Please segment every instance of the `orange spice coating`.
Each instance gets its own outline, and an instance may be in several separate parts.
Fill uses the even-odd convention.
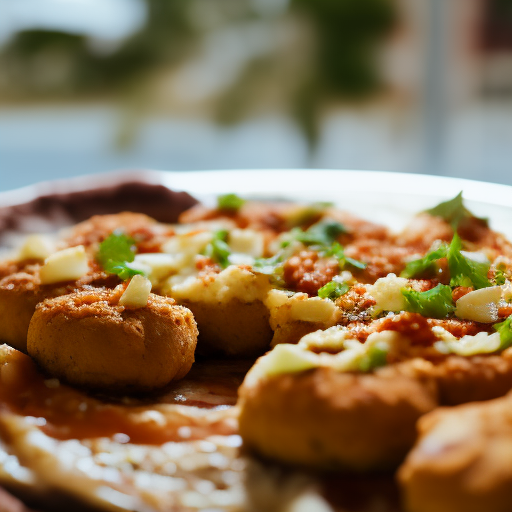
[[[175,305],[175,300],[150,294],[146,307],[131,309],[119,305],[118,301],[122,291],[122,286],[112,290],[90,289],[47,300],[38,305],[30,323],[27,342],[28,353],[50,374],[73,384],[98,389],[144,391],[161,387],[186,375],[192,366],[197,338],[197,327],[191,312],[186,308]]]

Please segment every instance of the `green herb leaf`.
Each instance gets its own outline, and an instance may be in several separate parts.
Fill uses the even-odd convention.
[[[435,276],[436,266],[436,261],[447,256],[448,250],[448,246],[444,244],[437,249],[428,253],[424,257],[409,262],[401,273],[399,277],[412,278],[420,276],[431,277]]]
[[[461,221],[473,218],[476,218],[483,221],[487,224],[487,219],[476,217],[463,205],[462,190],[457,196],[450,200],[443,202],[432,208],[424,211],[431,215],[440,217],[451,224],[452,228],[456,230]]]
[[[504,322],[498,323],[493,326],[496,331],[499,332],[501,341],[500,348],[502,350],[507,348],[512,345],[512,314]]]
[[[204,251],[204,255],[208,256],[215,262],[219,264],[222,268],[226,268],[229,264],[229,256],[231,253],[230,249],[227,243],[228,231],[226,230],[219,230],[214,232],[212,241],[207,245]]]
[[[246,201],[233,193],[222,195],[217,197],[217,205],[219,210],[226,210],[232,212],[236,212],[244,205]]]
[[[476,289],[488,287],[492,284],[487,277],[489,270],[491,264],[474,261],[461,253],[462,242],[459,236],[455,234],[449,247],[447,256],[451,279],[450,286],[472,286]]]
[[[330,202],[316,202],[309,205],[299,207],[287,215],[286,224],[289,228],[300,226],[312,222],[324,213],[326,209],[333,207],[335,205]]]
[[[493,281],[494,285],[499,286],[501,286],[505,284],[507,280],[507,270],[506,265],[502,264],[498,264],[500,265],[497,265],[494,273]]]
[[[455,304],[453,300],[450,286],[439,284],[434,288],[424,292],[419,292],[409,289],[402,289],[402,295],[404,296],[406,305],[404,309],[409,312],[418,313],[426,317],[437,318],[446,318],[455,311]]]
[[[118,275],[121,279],[126,280],[138,274],[144,275],[144,272],[132,268],[127,264],[134,260],[135,254],[135,241],[130,237],[116,230],[100,244],[98,253],[96,258],[104,270],[109,273]]]
[[[340,223],[333,220],[325,219],[311,226],[308,230],[304,231],[299,228],[295,228],[290,231],[290,236],[291,240],[296,240],[306,245],[317,245],[322,247],[331,246],[337,239],[339,235],[347,232],[344,226]]]
[[[371,371],[376,368],[384,366],[387,364],[387,358],[389,350],[388,344],[380,343],[382,344],[377,344],[369,348],[366,353],[362,358],[359,363],[359,370],[362,372],[367,372]]]
[[[325,249],[321,251],[321,256],[334,257],[338,260],[340,270],[344,268],[346,264],[350,265],[358,269],[364,270],[367,266],[367,264],[358,260],[345,256],[344,249],[338,242],[334,242],[330,247]]]
[[[325,299],[329,299],[333,301],[348,292],[350,288],[347,283],[342,283],[335,281],[331,281],[325,285],[318,290],[318,297]]]

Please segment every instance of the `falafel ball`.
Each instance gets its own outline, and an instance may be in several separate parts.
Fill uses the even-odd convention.
[[[413,362],[382,368],[371,374],[345,373],[329,368],[318,368],[300,373],[283,374],[244,383],[239,391],[240,403],[239,429],[246,448],[267,458],[318,470],[344,470],[363,472],[394,468],[401,462],[416,439],[415,424],[419,417],[437,407],[436,387],[431,379],[416,378]]]
[[[75,385],[96,389],[143,391],[153,390],[185,376],[193,365],[198,333],[196,323],[190,310],[176,304],[173,299],[150,294],[144,307],[126,307],[118,302],[125,288],[121,285],[113,290],[93,288],[46,300],[38,305],[29,326],[27,344],[28,352],[49,374]]]

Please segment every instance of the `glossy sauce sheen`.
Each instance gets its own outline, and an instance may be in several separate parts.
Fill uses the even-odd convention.
[[[133,398],[91,396],[85,392],[60,383],[55,379],[47,379],[28,356],[16,351],[9,353],[0,369],[0,408],[24,416],[37,417],[36,423],[45,434],[60,440],[112,437],[116,434],[124,434],[129,437],[131,443],[142,444],[162,444],[166,442],[200,439],[210,435],[230,435],[236,433],[236,422],[220,414],[218,418],[208,419],[198,413],[197,408],[223,411],[235,405],[238,388],[252,362],[220,362],[197,363],[187,377],[167,388],[157,396]],[[187,414],[186,408],[181,406],[191,406],[191,414]]]

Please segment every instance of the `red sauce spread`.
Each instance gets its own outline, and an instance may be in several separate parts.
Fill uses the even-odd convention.
[[[247,368],[247,363],[227,369],[221,365],[217,370],[206,370],[200,363],[196,371],[159,396],[142,400],[137,398],[123,399],[119,397],[105,399],[88,395],[84,392],[43,376],[30,357],[8,348],[8,354],[0,368],[0,410],[8,411],[24,416],[44,418],[45,422],[40,428],[46,434],[57,439],[82,439],[113,436],[118,433],[127,434],[131,443],[146,444],[160,444],[170,441],[184,441],[184,435],[180,427],[186,427],[186,440],[201,439],[210,435],[230,435],[236,433],[236,423],[222,415],[208,419],[201,415],[190,415],[171,404],[191,405],[210,409],[221,406],[230,407],[236,403],[236,393]]]
[[[313,251],[302,251],[288,260],[287,260],[284,266],[284,279],[288,287],[293,290],[306,293],[311,296],[315,296],[320,288],[332,280],[333,277],[339,273],[339,264],[334,258],[320,258],[317,252]]]

